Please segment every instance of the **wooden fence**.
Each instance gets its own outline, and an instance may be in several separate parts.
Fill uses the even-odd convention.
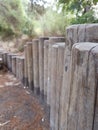
[[[0,52],[0,56],[3,60],[3,62],[8,68],[22,83],[25,87],[29,87],[32,91],[32,92],[36,94],[41,98],[43,102],[47,103],[47,105],[50,109],[50,124],[51,130],[98,130],[98,88],[97,90],[98,82],[98,28],[98,24],[84,24],[82,25],[72,25],[66,29],[66,41],[64,37],[40,37],[39,39],[35,39],[27,43],[24,47],[24,56],[20,56],[15,54],[9,53],[2,51]]]

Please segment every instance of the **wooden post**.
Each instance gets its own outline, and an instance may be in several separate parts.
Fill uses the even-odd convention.
[[[59,118],[60,114],[59,116],[60,110],[59,111],[60,107],[60,101],[61,89],[62,83],[63,71],[64,61],[64,57],[65,43],[58,43],[52,46],[52,53],[51,68],[51,90],[50,97],[51,95],[50,115],[50,123],[51,129],[55,130],[59,129]]]
[[[16,58],[16,75],[17,79],[19,79],[20,73],[19,60],[20,57],[18,55]]]
[[[57,60],[58,60],[57,67],[57,71],[56,69],[57,73],[56,78],[57,76],[56,80],[57,78],[56,83],[56,87],[55,85],[56,91],[55,90],[56,93],[56,100],[55,115],[55,130],[59,130],[59,127],[60,123],[59,125],[60,121],[60,108],[61,102],[60,101],[61,95],[62,85],[63,79],[63,75],[64,61],[64,57],[65,47],[65,43],[57,43],[58,47],[58,53],[57,57],[58,55]]]
[[[24,53],[25,57],[24,64],[25,69],[24,70],[24,83],[25,87],[28,87],[28,73],[27,69],[28,71],[27,66],[27,45],[24,45]]]
[[[18,57],[17,59],[18,55],[16,58],[16,78],[18,78],[18,68],[17,70],[18,64],[18,60],[17,62]]]
[[[33,56],[32,52],[33,54],[32,49],[32,42],[28,42],[27,45],[27,64],[28,78],[28,85],[30,89],[34,91],[34,87],[33,78]]]
[[[66,123],[64,124],[63,125],[61,129],[65,129],[66,128],[69,130],[92,130],[93,126],[94,116],[94,112],[96,92],[97,85],[96,82],[96,69],[94,55],[92,54],[92,50],[98,46],[98,44],[94,43],[79,43],[81,44],[76,44],[73,46],[72,53],[71,63],[70,76],[70,83],[68,87],[70,87],[69,103],[68,107],[67,116],[68,114],[67,121],[67,125]]]
[[[20,82],[21,80],[21,57],[18,57],[18,69],[17,67],[18,73],[18,78]]]
[[[8,68],[10,71],[11,69],[11,56],[10,58],[11,53],[8,53],[7,56]]]
[[[65,37],[49,37],[49,40],[51,44],[54,44],[58,42],[65,42]]]
[[[57,59],[58,57],[58,45],[53,45],[52,48],[52,55],[51,59],[52,57],[51,62],[51,91],[50,96],[51,100],[50,107],[50,124],[51,130],[55,130],[55,116],[56,102],[56,88],[54,87],[56,87],[57,73],[57,67],[58,63],[57,65],[58,61]]]
[[[11,73],[12,71],[12,58],[13,56],[17,56],[17,54],[10,54],[10,65],[11,63],[10,67]]]
[[[86,30],[85,33],[86,41],[89,42],[87,41],[93,42],[97,42],[98,44],[98,32],[97,34],[98,30],[98,23],[94,24],[86,24],[85,29]]]
[[[94,115],[94,119],[93,130],[97,130],[98,128],[98,88],[96,88],[96,90],[95,94],[96,94],[95,98],[95,102]],[[93,48],[91,52],[92,52],[95,62],[95,68],[96,76],[95,74],[96,78],[95,76],[96,80],[96,84],[98,87],[98,46],[94,47],[96,48]]]
[[[16,56],[16,54],[8,53],[7,54],[7,62],[8,68],[11,72],[12,70],[12,56]]]
[[[22,76],[21,80],[24,86],[25,86],[25,57],[23,55],[21,62],[22,75]]]
[[[19,78],[22,84],[24,84],[24,57],[20,57],[19,60],[19,69],[20,73],[19,74]]]
[[[80,42],[94,42],[92,41],[97,42],[98,40],[98,33],[94,33],[98,31],[98,24],[83,24],[81,25],[73,25],[67,28],[66,31],[66,41],[65,56],[65,63],[63,77],[62,93],[61,96],[62,94],[61,99],[62,97],[61,102],[62,105],[61,106],[60,128],[63,128],[60,130],[64,130],[68,128],[64,127],[68,125],[65,124],[67,124],[67,120],[68,114],[67,114],[69,102],[70,96],[70,87],[68,87],[70,83],[70,79],[69,81],[70,75],[69,76],[70,72],[70,71],[71,53],[72,47],[75,43]]]
[[[47,88],[48,86],[47,99],[47,104],[50,105],[50,100],[51,102],[50,96],[51,91],[50,93],[51,90],[51,57],[52,59],[51,53],[52,55],[51,51],[52,45],[59,42],[64,42],[65,40],[65,38],[63,37],[50,37],[49,40],[50,42],[49,43],[48,56],[48,76],[47,83],[48,81]]]
[[[40,37],[39,40],[39,83],[40,89],[40,93],[43,99],[44,95],[44,41],[50,39],[47,37]]]
[[[47,91],[49,92],[47,84],[48,84],[48,54],[49,44],[49,40],[45,40],[44,43],[44,99],[46,99],[45,101],[47,101]]]
[[[71,51],[73,44],[74,44],[79,41],[81,40],[81,36],[82,36],[82,40],[85,40],[85,25],[81,25],[81,30],[79,26],[80,25],[73,25],[69,27],[66,30],[66,44],[64,59],[65,65],[63,71],[64,69],[63,76],[63,83],[61,93],[60,103],[61,101],[60,110],[60,130],[66,130],[67,128],[67,115],[69,100],[70,96],[69,98],[70,91],[69,82],[70,82],[69,80],[70,64],[71,55]]]
[[[40,40],[36,39],[32,41],[34,42],[32,44],[33,56],[33,66],[34,80],[34,92],[37,94],[39,94],[40,90],[39,83],[39,41]]]
[[[12,53],[10,53],[8,57],[9,57],[9,69],[11,72],[12,68],[12,64],[11,59]]]
[[[12,72],[16,77],[16,56],[12,56]]]
[[[3,54],[3,62],[6,67],[7,65],[7,54],[9,53],[5,52]]]
[[[9,65],[10,67],[9,62],[9,52],[7,55],[7,62],[8,68],[9,70]]]

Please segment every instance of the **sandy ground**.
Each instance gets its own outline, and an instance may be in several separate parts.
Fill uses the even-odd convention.
[[[41,104],[39,100],[33,95],[31,91],[23,86],[22,85],[13,75],[8,72],[0,72],[0,130],[50,130],[49,125],[49,120],[47,112],[47,110],[45,110],[45,105]]]

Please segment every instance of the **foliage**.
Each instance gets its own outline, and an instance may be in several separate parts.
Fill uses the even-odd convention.
[[[0,26],[1,30],[0,28],[0,33],[5,35],[7,36],[16,34],[20,33],[24,23],[25,23],[25,17],[24,12],[22,6],[22,2],[19,0],[11,1],[13,0],[0,0]]]
[[[0,0],[0,34],[4,37],[10,36],[14,35],[12,36],[22,35],[20,34],[24,33],[31,36],[31,34],[32,36],[34,32],[33,29],[33,21],[31,16],[30,15],[31,10],[29,10],[30,8],[28,1],[24,0],[26,1],[24,2],[21,0],[14,0],[16,1],[10,0]],[[32,14],[33,16],[33,13]]]
[[[70,23],[75,24],[90,23],[94,23],[98,22],[98,21],[95,17],[94,14],[93,5],[96,5],[98,1],[96,0],[59,0],[59,6],[62,6],[62,10],[64,11],[68,11],[72,13],[73,13],[73,15],[77,16],[73,18],[75,19],[72,19],[72,22]]]
[[[62,4],[64,10],[66,7],[66,9],[76,13],[77,15],[81,12],[83,14],[89,11],[90,9],[91,11],[91,7],[98,2],[97,0],[60,0],[58,1],[59,5]]]
[[[92,11],[90,11],[81,16],[77,16],[77,17],[72,19],[71,24],[78,24],[91,23],[98,23],[98,18],[97,20],[94,16],[94,12]]]
[[[70,14],[66,15],[65,13],[61,12],[58,13],[55,9],[55,11],[50,8],[50,10],[49,8],[43,16],[40,16],[39,20],[35,21],[35,27],[34,25],[35,29],[35,32],[39,35],[51,35],[49,36],[53,35],[51,36],[56,35],[65,35],[65,30],[66,26],[68,26],[70,22],[70,17],[68,17],[69,15]]]

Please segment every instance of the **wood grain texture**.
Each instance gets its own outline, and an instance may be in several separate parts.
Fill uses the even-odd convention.
[[[94,121],[93,130],[97,130],[98,128],[98,46],[96,46],[96,47],[92,49],[92,52],[95,62],[96,76],[95,74],[96,78],[96,83],[97,87],[96,90],[95,103],[95,108],[94,113],[95,111],[94,116]]]
[[[59,42],[61,43],[57,43],[53,45],[52,44],[52,49],[51,53],[52,53],[51,57],[52,55],[51,60],[51,90],[50,97],[51,95],[50,111],[50,123],[51,129],[55,130],[59,129],[59,119],[60,113],[59,115],[60,111],[60,101],[61,91],[62,83],[63,77],[62,79],[63,74],[64,58],[65,43]]]
[[[50,124],[51,130],[55,130],[55,117],[56,103],[56,86],[57,76],[57,72],[58,58],[58,45],[53,45],[52,48],[52,55],[51,59],[52,57],[51,62],[51,91],[50,95],[51,99],[50,108]]]
[[[61,97],[61,113],[60,126],[61,130],[66,130],[68,117],[68,110],[70,95],[70,73],[71,65],[70,67],[71,63],[71,55],[72,57],[71,53],[72,47],[75,43],[80,42],[90,42],[95,41],[93,42],[98,42],[98,33],[95,34],[96,31],[97,33],[98,24],[83,24],[79,25],[75,25],[69,26],[66,30],[66,41],[65,56],[65,63],[63,77],[63,81]],[[95,36],[92,35],[94,34]]]
[[[91,52],[93,48],[97,46],[97,44],[93,43],[81,43],[73,46],[72,53],[71,64],[71,68],[70,75],[71,73],[70,80],[70,96],[68,110],[67,128],[69,130],[73,130],[74,127],[74,130],[92,130],[93,126],[94,112],[95,99],[96,85],[95,68],[95,61],[93,56]]]
[[[31,53],[33,53],[32,49],[32,45],[33,43],[32,42],[28,42],[27,45],[27,66],[28,80],[28,87],[32,90],[34,90],[33,77],[33,54]]]
[[[63,75],[64,61],[64,57],[65,47],[65,43],[58,43],[55,45],[58,45],[58,56],[57,61],[58,59],[57,68],[57,74],[56,78],[57,76],[56,83],[56,88],[55,86],[56,90],[56,102],[55,106],[56,104],[55,111],[55,130],[59,130],[59,127],[60,123],[59,125],[60,121],[60,111],[61,101],[60,103],[61,93],[62,87]]]
[[[47,96],[47,104],[50,105],[51,100],[50,96],[51,90],[51,60],[52,56],[51,53],[52,55],[51,49],[52,51],[52,45],[53,45],[59,42],[64,42],[65,40],[65,38],[63,37],[50,37],[49,39],[49,43],[48,56],[48,76],[47,81],[48,79],[47,84],[48,89]]]
[[[12,72],[16,77],[16,56],[13,56],[12,59]]]
[[[39,83],[40,88],[40,92],[44,97],[44,41],[50,39],[47,37],[40,37],[39,40],[39,81],[40,85]]]
[[[34,42],[32,44],[33,56],[33,67],[34,79],[33,77],[34,81],[34,92],[37,94],[39,94],[40,90],[39,92],[40,88],[39,83],[39,41],[40,40],[36,39],[32,41]]]
[[[45,40],[44,43],[44,95],[46,99],[45,101],[47,101],[47,94],[49,91],[49,89],[47,85],[48,85],[48,54],[49,44],[49,40]]]
[[[28,87],[28,75],[27,62],[27,45],[24,45],[24,54],[25,58],[24,65],[25,69],[24,67],[24,83],[25,87]]]
[[[7,55],[8,53],[7,52],[3,52],[3,62],[6,67],[7,65]]]
[[[20,57],[19,60],[19,66],[20,74],[19,78],[22,84],[24,84],[24,57]]]

